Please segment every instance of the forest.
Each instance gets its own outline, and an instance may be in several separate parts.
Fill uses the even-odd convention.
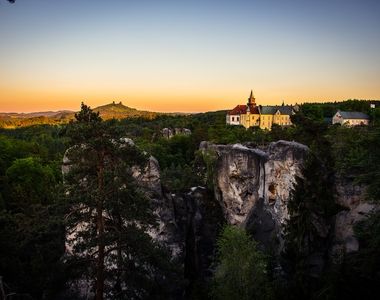
[[[42,124],[12,129],[0,129],[0,299],[82,299],[79,290],[88,289],[96,299],[375,299],[380,285],[380,213],[374,212],[355,226],[355,234],[360,244],[359,251],[344,254],[339,263],[328,263],[319,276],[310,276],[304,264],[308,249],[321,246],[321,241],[311,238],[313,228],[309,216],[310,210],[318,211],[321,218],[330,220],[339,209],[334,199],[336,178],[347,178],[353,182],[366,186],[366,201],[377,205],[380,199],[380,102],[376,102],[376,108],[370,108],[369,101],[349,100],[336,103],[310,103],[302,105],[300,111],[292,117],[293,126],[287,127],[273,126],[271,131],[225,125],[225,111],[185,115],[158,115],[153,118],[134,118],[102,120],[99,114],[84,104],[71,123],[55,125]],[[142,169],[152,155],[159,162],[162,190],[184,196],[192,187],[202,186],[211,191],[213,176],[209,161],[199,153],[199,145],[203,140],[218,144],[246,143],[260,147],[279,140],[297,141],[309,147],[310,153],[289,201],[290,218],[287,225],[285,250],[282,256],[286,267],[281,275],[275,272],[272,254],[255,241],[249,231],[226,224],[225,219],[220,221],[209,274],[199,282],[186,271],[187,266],[175,259],[170,251],[149,233],[159,226],[149,196],[138,185],[132,171],[137,165]],[[371,118],[370,126],[345,127],[326,123],[324,118],[331,118],[337,109],[366,112]],[[162,133],[164,128],[187,128],[192,134],[179,134],[167,139]],[[69,162],[68,170],[62,172],[63,157]]]

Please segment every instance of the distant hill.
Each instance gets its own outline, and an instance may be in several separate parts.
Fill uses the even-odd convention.
[[[54,118],[62,116],[60,115],[72,114],[75,112],[67,110],[63,110],[61,111],[50,111],[42,112],[22,113],[1,113],[0,111],[0,118],[6,117],[13,118],[26,119],[40,117],[45,117]]]
[[[74,118],[75,112],[65,110],[63,111],[57,111],[55,112],[51,111],[44,112],[22,113],[0,113],[0,128],[12,128],[43,124],[56,125],[60,124],[67,123]]]
[[[99,112],[101,117],[105,120],[114,118],[116,119],[133,118],[140,117],[148,119],[153,119],[163,113],[152,112],[146,111],[142,111],[123,105],[122,102],[117,103],[113,102],[113,103],[101,106],[94,108],[94,112]]]
[[[0,113],[0,127],[5,128],[11,128],[35,125],[46,124],[55,125],[68,123],[69,121],[74,119],[75,111],[63,110],[61,111],[49,111],[43,112],[21,113]],[[123,105],[122,102],[116,103],[112,103],[97,107],[93,109],[95,112],[99,112],[101,117],[105,120],[116,118],[115,119],[135,118],[139,117],[149,119],[153,119],[160,115],[167,114],[165,113],[152,112],[139,110]],[[171,113],[166,115],[176,115]]]

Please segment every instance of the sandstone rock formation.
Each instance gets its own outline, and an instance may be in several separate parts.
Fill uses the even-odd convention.
[[[335,224],[332,245],[330,254],[334,261],[338,262],[342,256],[343,253],[351,253],[359,250],[359,243],[354,233],[354,225],[367,217],[371,213],[380,209],[379,204],[371,203],[365,200],[366,187],[364,185],[357,183],[356,184],[352,178],[338,178],[336,185],[337,194],[336,199],[337,204],[343,207],[343,210],[338,213],[335,218]]]
[[[201,151],[206,152],[215,152],[217,156],[214,181],[215,198],[221,203],[225,217],[228,223],[242,226],[253,230],[259,240],[265,244],[276,238],[281,242],[281,234],[285,223],[288,218],[287,204],[290,192],[295,181],[295,176],[301,176],[301,168],[308,151],[307,147],[299,143],[283,141],[278,141],[261,150],[244,146],[240,144],[228,145],[215,145],[205,142],[201,143]]]
[[[187,128],[164,128],[161,130],[161,134],[164,138],[169,139],[176,135],[189,135],[191,134],[191,130]]]

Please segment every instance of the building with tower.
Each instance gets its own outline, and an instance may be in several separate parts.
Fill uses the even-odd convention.
[[[283,104],[280,106],[266,106],[256,105],[256,100],[251,89],[251,92],[246,105],[238,105],[233,109],[227,113],[226,118],[226,123],[230,125],[241,125],[246,128],[255,127],[259,127],[262,129],[271,130],[273,124],[276,124],[280,126],[287,126],[292,125],[290,117],[291,115],[295,114],[296,110],[295,107]]]

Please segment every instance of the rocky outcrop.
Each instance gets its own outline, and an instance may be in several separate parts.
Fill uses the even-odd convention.
[[[150,156],[145,166],[142,168],[136,166],[132,168],[132,174],[139,184],[144,187],[147,192],[152,196],[158,197],[162,197],[162,191],[160,175],[160,169],[158,161],[152,156]]]
[[[215,198],[221,203],[225,217],[228,223],[242,226],[252,231],[260,241],[266,244],[271,243],[274,239],[281,242],[281,237],[283,226],[288,218],[287,202],[296,177],[301,175],[301,168],[309,149],[300,143],[282,141],[278,141],[261,150],[237,144],[231,145],[216,145],[204,142],[200,146],[203,153],[214,152],[216,157],[214,183]]]
[[[187,128],[164,128],[161,130],[161,134],[164,138],[169,139],[176,135],[189,135],[191,134],[191,130]]]
[[[365,197],[366,191],[366,186],[355,182],[352,178],[348,178],[338,177],[336,184],[336,201],[343,209],[335,217],[335,223],[332,244],[330,254],[334,262],[339,262],[343,255],[341,254],[354,252],[359,250],[359,243],[354,233],[354,225],[363,220],[370,214],[380,209],[379,205],[366,201]]]
[[[188,283],[184,294],[189,295],[193,291],[194,285],[207,283],[212,275],[211,267],[214,257],[216,239],[224,221],[222,210],[220,205],[212,193],[204,187],[192,187],[189,192],[175,194],[168,192],[164,192],[161,185],[158,161],[151,157],[147,166],[143,171],[136,171],[135,174],[138,181],[146,190],[149,194],[159,225],[156,229],[150,232],[151,236],[165,246],[171,251],[173,257],[182,264],[184,271],[184,278]]]

